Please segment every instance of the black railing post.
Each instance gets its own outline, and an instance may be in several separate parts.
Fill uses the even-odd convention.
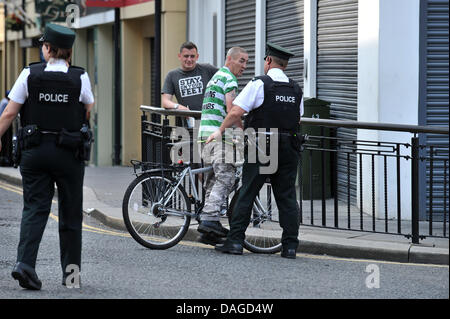
[[[169,126],[169,120],[167,116],[165,116],[162,122],[162,133],[161,154],[161,163],[164,164],[170,164],[170,151],[167,145],[170,140],[170,137],[171,129]]]
[[[333,147],[330,149],[333,149],[337,151],[333,153],[333,163],[332,167],[333,177],[333,181],[334,205],[334,227],[337,228],[339,227],[338,204],[338,186],[337,188],[338,182],[337,161],[337,154],[338,146],[337,139],[333,139]],[[336,129],[335,129],[332,135],[334,137],[336,137]]]
[[[143,111],[141,117],[141,157],[143,162],[147,162],[148,160],[148,158],[147,153],[148,155],[147,145],[148,145],[145,134],[145,129],[146,125],[145,123],[147,120],[147,116],[145,111]]]
[[[446,231],[447,213],[447,174],[448,160],[446,159],[444,159],[444,196],[443,200],[444,199],[443,203],[444,203],[444,214],[443,233],[444,237],[446,237]]]
[[[430,146],[430,155],[429,166],[430,164],[429,173],[429,233],[430,237],[432,235],[433,219],[433,177],[434,171],[433,173],[434,165],[434,150],[433,146]]]
[[[415,133],[411,140],[412,149],[411,151],[412,155],[411,179],[412,177],[411,184],[412,189],[411,193],[412,199],[411,228],[412,244],[419,244],[419,183],[419,139]]]
[[[397,188],[397,231],[400,235],[401,231],[401,178],[400,173],[401,175],[400,160],[401,156],[400,151],[400,143],[396,144],[396,159],[397,179],[397,184],[396,182]]]
[[[312,163],[313,163],[312,158],[313,158],[312,154],[312,150],[309,150],[309,159],[310,163],[309,168],[309,181],[310,193],[309,191],[310,199],[310,207],[311,223],[313,226],[314,222],[314,211],[313,202],[314,204],[313,197],[313,182]]]
[[[322,151],[325,149],[324,138],[324,126],[320,127],[321,137],[322,135],[320,146],[322,150],[320,153],[321,159],[321,173],[322,185],[321,189],[322,209],[322,226],[326,226],[326,204],[325,199],[326,183],[325,162],[326,151]]]
[[[162,69],[161,62],[162,58],[161,57],[161,18],[162,20],[161,12],[162,0],[155,0],[154,29],[154,52],[152,53],[154,56],[154,78],[151,80],[154,81],[155,93],[154,99],[156,107],[162,107],[161,100],[161,73]],[[151,122],[161,122],[161,115],[154,113],[151,116]]]

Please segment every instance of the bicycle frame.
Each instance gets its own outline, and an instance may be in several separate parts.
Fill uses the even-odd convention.
[[[198,174],[208,172],[212,170],[212,166],[205,167],[203,168],[193,169],[189,166],[176,176],[177,183],[174,185],[172,190],[167,192],[162,198],[159,202],[158,202],[153,205],[161,205],[166,206],[171,199],[178,187],[185,178],[188,173],[189,175],[190,182],[192,186],[192,194],[195,201],[194,204],[200,201],[199,197],[195,183],[194,176]],[[181,216],[188,215],[192,217],[196,217],[197,213],[196,209],[193,214],[187,211],[180,213],[179,211],[173,210],[168,210],[165,212],[169,212],[175,215]]]
[[[188,166],[181,173],[177,175],[176,179],[177,181],[172,190],[163,195],[162,199],[152,205],[159,205],[166,206],[172,197],[175,193],[178,187],[187,175],[189,174],[189,179],[192,186],[192,195],[194,199],[195,206],[200,200],[194,178],[195,175],[202,173],[208,172],[212,170],[212,166],[202,168],[194,169]],[[267,219],[271,219],[271,212],[267,213],[262,204],[259,198],[257,197],[254,202],[253,209],[256,209],[258,213],[258,216],[263,217],[259,222],[264,221]],[[180,216],[188,215],[192,217],[197,217],[198,213],[196,208],[193,212],[183,211],[182,213],[178,210],[168,209],[165,211],[173,215]]]

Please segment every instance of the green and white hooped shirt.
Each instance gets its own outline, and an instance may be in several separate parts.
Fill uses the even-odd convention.
[[[225,94],[238,89],[238,83],[236,77],[228,68],[224,66],[217,72],[215,74],[208,83],[204,96],[202,108],[201,122],[200,123],[198,138],[200,140],[204,140],[217,130],[221,125],[227,115]]]

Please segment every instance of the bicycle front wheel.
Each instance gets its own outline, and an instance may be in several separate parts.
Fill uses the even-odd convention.
[[[266,184],[261,190],[259,195],[254,202],[249,225],[248,226],[245,234],[245,238],[243,246],[248,250],[255,253],[260,253],[271,254],[280,252],[282,247],[280,238],[282,230],[279,224],[279,214],[270,184]],[[229,205],[228,216],[230,222],[239,194],[240,188],[235,193]]]
[[[130,184],[125,193],[122,206],[123,216],[126,227],[130,234],[137,242],[146,247],[152,249],[166,249],[175,245],[183,238],[187,231],[190,223],[190,217],[189,213],[191,208],[190,202],[183,187],[180,185],[174,189],[175,184],[171,177],[165,175],[154,173],[156,174],[144,174],[139,176]]]

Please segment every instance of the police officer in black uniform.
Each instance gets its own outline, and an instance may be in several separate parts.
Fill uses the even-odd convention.
[[[299,217],[295,189],[296,174],[298,166],[300,142],[297,134],[301,115],[303,111],[303,94],[300,86],[284,74],[289,58],[294,55],[287,50],[274,44],[267,43],[264,71],[265,75],[257,77],[250,81],[233,102],[234,106],[232,110],[227,116],[220,129],[211,135],[206,142],[218,138],[230,124],[246,112],[248,113],[245,123],[245,128],[252,128],[257,132],[262,129],[267,132],[271,129],[277,129],[279,133],[272,135],[268,134],[263,140],[258,137],[257,141],[265,141],[271,138],[278,138],[278,167],[273,174],[263,173],[262,164],[258,162],[250,163],[247,156],[243,167],[242,186],[230,224],[230,230],[225,243],[216,245],[216,250],[226,253],[237,254],[242,254],[245,231],[249,223],[254,199],[269,176],[272,185],[280,217],[280,225],[283,230],[281,241],[282,245],[282,257],[295,259],[298,242]]]
[[[48,24],[42,38],[42,52],[46,62],[32,64],[22,71],[9,95],[11,100],[0,120],[0,137],[20,111],[22,128],[19,132],[17,149],[21,152],[19,164],[22,177],[24,203],[17,260],[12,272],[13,278],[19,281],[20,286],[27,289],[39,290],[42,284],[35,271],[39,245],[49,216],[55,185],[58,189],[58,215],[60,243],[60,252],[63,280],[66,285],[66,278],[76,270],[81,272],[82,192],[85,160],[88,160],[92,134],[86,127],[87,116],[94,102],[88,75],[82,68],[70,66],[70,62],[75,33],[71,30],[60,25]]]

